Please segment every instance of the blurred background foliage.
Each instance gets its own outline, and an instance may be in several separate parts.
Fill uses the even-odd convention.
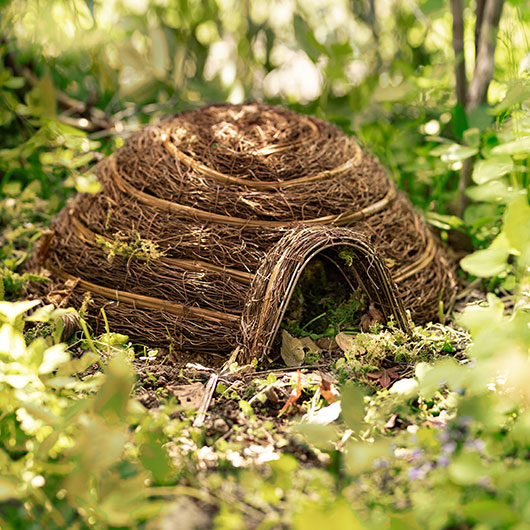
[[[499,143],[492,127],[528,96],[530,7],[522,0],[506,1],[499,34],[494,81],[489,88],[489,109],[481,107],[466,119],[456,111],[451,12],[447,0],[314,0],[301,2],[293,0],[14,0],[1,7],[3,80],[0,143],[17,150],[0,155],[0,169],[7,172],[3,182],[27,172],[27,167],[17,166],[18,156],[27,161],[37,149],[45,174],[40,179],[44,188],[55,167],[82,168],[91,150],[109,151],[126,135],[162,115],[205,103],[225,101],[239,103],[249,99],[266,99],[333,121],[347,132],[356,134],[383,162],[417,205],[437,213],[447,213],[458,187],[458,174],[465,151],[448,156],[432,155],[432,148],[451,141],[468,144],[477,140],[479,132],[487,144]],[[467,68],[469,77],[473,73],[474,2],[464,8]],[[49,154],[43,148],[52,138],[63,145]],[[491,216],[496,208],[488,206]]]

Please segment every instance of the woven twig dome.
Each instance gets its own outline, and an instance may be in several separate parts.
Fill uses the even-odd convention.
[[[296,280],[309,260],[320,252],[333,253],[346,246],[357,256],[350,281],[363,289],[385,314],[407,330],[406,308],[417,324],[437,318],[440,299],[447,304],[455,292],[455,279],[443,251],[406,198],[396,191],[381,165],[349,137],[329,123],[275,106],[251,103],[241,105],[214,105],[170,116],[132,136],[117,152],[96,167],[103,191],[95,195],[80,194],[57,216],[53,237],[41,245],[38,257],[58,284],[48,296],[51,300],[59,292],[69,304],[83,304],[98,331],[103,331],[102,307],[112,329],[127,334],[143,343],[170,347],[176,352],[224,356],[239,343],[244,360],[263,355],[270,349]]]

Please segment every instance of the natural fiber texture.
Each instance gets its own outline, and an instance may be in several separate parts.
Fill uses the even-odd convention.
[[[332,256],[338,248],[349,247],[355,255],[355,266],[350,268],[348,286],[362,287],[387,317],[392,316],[406,330],[405,308],[417,324],[436,318],[440,299],[447,304],[455,292],[454,274],[441,248],[407,200],[395,190],[381,165],[333,125],[279,107],[251,103],[237,106],[215,105],[171,116],[131,137],[119,151],[96,167],[103,190],[97,195],[79,195],[57,217],[52,238],[43,242],[33,263],[45,264],[60,291],[61,283],[68,282],[68,303],[80,304],[84,301],[97,332],[103,330],[100,310],[103,306],[112,329],[124,332],[143,343],[166,347],[195,356],[199,353],[224,356],[239,343],[245,361],[269,351],[297,279],[310,258],[321,252]]]

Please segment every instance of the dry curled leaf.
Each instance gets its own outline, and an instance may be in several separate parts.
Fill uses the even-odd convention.
[[[297,366],[301,365],[305,357],[304,345],[301,340],[291,335],[286,329],[282,330],[282,335],[281,356],[287,366]]]
[[[343,332],[339,332],[335,337],[336,342],[343,352],[348,352],[352,350],[354,346],[355,342],[355,336],[353,335],[347,334]]]
[[[307,336],[300,339],[305,350],[310,354],[317,354],[317,355],[321,354],[323,350],[308,336]]]
[[[321,394],[329,403],[333,403],[337,401],[340,396],[340,393],[332,381],[324,375],[325,374],[320,373],[321,376],[321,380],[319,384]]]
[[[179,400],[182,406],[187,409],[197,410],[201,403],[205,391],[205,387],[202,383],[199,382],[187,385],[176,385],[172,386],[168,385],[167,389],[175,395]]]

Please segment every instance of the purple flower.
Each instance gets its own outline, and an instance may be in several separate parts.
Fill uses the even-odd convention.
[[[457,445],[455,441],[450,440],[448,441],[442,445],[442,452],[446,454],[453,454],[456,449]]]
[[[474,439],[476,440],[467,440],[465,443],[465,447],[469,450],[475,450],[479,452],[483,452],[485,445],[484,441],[479,439]]]
[[[374,469],[380,469],[387,468],[389,467],[389,463],[388,459],[384,458],[378,458],[374,460],[372,465]]]
[[[408,472],[408,480],[422,480],[432,468],[432,464],[428,462],[418,467],[411,468]]]
[[[447,467],[449,464],[449,458],[447,455],[443,454],[444,455],[440,455],[437,460],[437,465],[440,467]]]
[[[458,421],[458,424],[463,427],[467,427],[472,424],[473,420],[474,419],[470,416],[466,415],[464,416],[460,416],[457,421]]]

